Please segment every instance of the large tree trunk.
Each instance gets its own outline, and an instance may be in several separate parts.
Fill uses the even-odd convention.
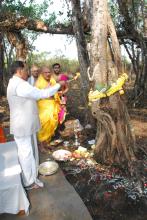
[[[134,150],[134,141],[129,121],[129,118],[125,101],[123,97],[119,95],[119,92],[117,92],[109,97],[100,99],[92,103],[92,112],[94,116],[97,120],[97,127],[96,147],[95,154],[98,161],[105,163],[111,164],[116,162],[122,165],[125,165],[129,162],[135,159]],[[102,85],[106,87],[116,81],[118,77],[122,72],[120,50],[114,26],[108,11],[107,0],[93,0],[93,11],[92,30],[91,53],[91,66],[91,74],[93,74],[94,82],[94,89],[99,86]]]
[[[143,68],[145,79],[146,84],[145,87],[147,90],[147,15],[145,15],[144,22],[144,49],[145,47],[144,54],[144,68]]]
[[[2,40],[3,42],[3,36],[1,32],[0,33],[0,96],[4,95],[5,94],[4,83],[4,54],[3,45]]]

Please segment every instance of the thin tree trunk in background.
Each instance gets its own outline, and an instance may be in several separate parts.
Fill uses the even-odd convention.
[[[142,81],[145,82],[145,89],[147,89],[147,16],[145,13],[144,19],[143,23],[144,21],[144,31],[143,35],[144,41],[142,42],[143,46],[143,75],[144,77]]]
[[[120,74],[122,72],[122,68],[121,53],[119,42],[116,34],[115,27],[113,23],[112,19],[108,11],[108,18],[107,16],[108,22],[108,34],[110,34],[111,41],[112,43],[112,48],[111,46],[113,56],[113,60]]]
[[[81,9],[80,4],[80,0],[71,0],[72,12],[72,23],[75,36],[76,40],[77,47],[78,53],[78,58],[80,65],[81,83],[81,87],[83,99],[85,107],[85,112],[83,113],[85,118],[85,123],[88,123],[90,119],[89,116],[88,104],[88,100],[87,96],[89,91],[89,81],[87,73],[87,70],[90,65],[90,63],[87,49],[85,35],[84,36],[83,23]]]
[[[117,0],[119,7],[120,14],[124,17],[123,27],[125,31],[127,36],[131,35],[133,39],[132,43],[133,45],[135,41],[135,50],[137,46],[139,49],[140,47],[141,60],[138,60],[137,57],[133,51],[133,47],[132,49],[133,57],[132,55],[131,61],[133,66],[134,72],[136,75],[136,79],[134,84],[134,88],[132,92],[132,98],[134,99],[133,103],[134,105],[137,103],[142,103],[141,98],[145,98],[144,97],[146,91],[147,79],[147,39],[145,36],[146,29],[147,27],[146,22],[146,1],[140,1],[140,4],[138,10],[138,15],[135,10],[135,1],[133,1],[134,5],[134,8],[132,7],[132,13],[130,13],[128,5],[132,6],[132,2],[128,2],[127,0]],[[144,28],[143,29],[137,25],[141,22],[142,23]],[[130,51],[126,49],[126,52],[127,50],[129,56],[130,56],[129,52]],[[126,48],[126,45],[124,45],[125,47]]]
[[[145,94],[146,96],[147,86],[147,32],[147,19],[145,16],[144,19],[144,32],[141,34],[140,39],[140,59],[137,60],[137,74],[134,89],[134,94],[136,94],[136,98],[135,96],[136,102],[141,103],[141,97],[146,99]]]
[[[90,64],[89,58],[86,45],[86,42],[83,29],[82,17],[80,4],[80,0],[71,0],[72,10],[72,22],[75,35],[77,46],[79,62],[80,62],[80,70],[82,77],[81,76],[82,80],[80,81],[82,81],[83,93],[84,91],[86,95],[87,94],[89,90],[89,80],[87,74],[87,70]]]
[[[0,33],[0,96],[4,95],[5,94],[4,83],[4,54],[3,45],[2,40],[3,42],[3,36],[1,32]]]

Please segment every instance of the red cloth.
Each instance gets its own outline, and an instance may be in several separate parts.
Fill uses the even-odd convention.
[[[64,74],[60,74],[59,79],[61,81],[66,81],[70,78],[68,76]]]
[[[66,113],[65,109],[64,109],[62,106],[58,115],[58,119],[60,124],[62,124],[65,119]]]
[[[4,128],[0,127],[0,143],[5,143],[6,141],[6,140],[3,129]]]

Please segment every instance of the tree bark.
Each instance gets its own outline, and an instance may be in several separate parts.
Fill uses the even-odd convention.
[[[43,21],[39,20],[28,19],[28,18],[22,16],[18,18],[16,18],[13,14],[11,17],[9,16],[4,19],[4,20],[0,18],[0,31],[7,32],[22,30],[26,28],[29,30],[31,30],[37,32],[47,33],[54,34],[62,34],[73,35],[73,31],[72,24],[70,24],[67,26],[66,26],[63,24],[57,24],[53,27],[51,27],[44,23]]]
[[[90,63],[87,49],[85,35],[84,36],[83,23],[81,9],[80,4],[80,0],[71,0],[72,12],[72,20],[73,30],[75,35],[77,47],[78,53],[78,59],[80,64],[80,68],[82,91],[83,98],[85,109],[85,113],[84,115],[85,119],[85,123],[88,123],[89,120],[88,119],[89,114],[88,111],[88,98],[89,85],[89,81],[87,73],[88,68],[90,65]]]
[[[147,78],[147,73],[146,75],[147,69],[147,38],[145,37],[146,33],[147,26],[145,6],[145,1],[141,1],[140,4],[139,9],[143,8],[142,9],[139,15],[139,16],[136,14],[135,7],[132,6],[132,12],[130,15],[128,8],[128,1],[126,0],[117,0],[118,2],[120,12],[124,19],[123,23],[123,27],[125,32],[127,36],[131,34],[132,38],[130,38],[132,42],[132,46],[134,43],[136,44],[139,49],[140,47],[141,63],[134,52],[131,58],[131,59],[134,71],[136,75],[136,81],[135,79],[134,89],[132,93],[133,94],[132,98],[134,98],[134,106],[136,102],[140,103],[141,97],[144,98],[145,90],[146,92]],[[142,21],[144,26],[144,30],[142,30],[138,27],[137,22],[141,15],[142,17]],[[129,51],[126,47],[126,45],[124,45],[129,56],[130,56]],[[132,50],[133,52],[133,47]]]
[[[77,45],[78,55],[79,61],[81,65],[80,66],[80,70],[82,77],[82,85],[84,89],[85,93],[86,95],[88,90],[89,92],[89,81],[87,73],[87,70],[90,64],[89,58],[87,50],[85,37],[83,27],[82,16],[80,4],[80,0],[71,0],[72,10],[72,20],[73,28],[75,35]]]
[[[28,50],[26,43],[26,41],[19,30],[19,32],[16,32],[12,31],[14,32],[9,32],[7,33],[7,37],[10,43],[10,44],[14,46],[16,50],[16,59],[19,60],[25,61],[27,56]]]
[[[125,165],[136,158],[134,153],[135,149],[134,140],[129,121],[129,117],[127,109],[124,98],[117,92],[109,97],[100,99],[92,103],[92,112],[94,116],[97,120],[97,127],[98,125],[96,140],[96,148],[95,153],[96,157],[99,162],[111,164],[114,163],[118,163],[121,165]],[[99,85],[103,84],[105,86],[110,85],[117,80],[118,76],[122,73],[120,49],[114,26],[108,11],[107,0],[93,0],[93,15],[92,26],[91,57],[91,69],[94,76],[94,89]],[[109,42],[107,41],[109,36]]]
[[[5,94],[4,83],[4,54],[3,45],[2,40],[3,42],[3,36],[1,32],[0,33],[0,96],[4,95]]]
[[[90,60],[90,72],[93,73],[94,81],[95,85],[98,84],[105,84],[107,81],[107,76],[108,78],[107,71],[107,26],[107,11],[102,11],[102,8],[106,8],[106,1],[93,1],[93,7],[92,5],[93,11],[92,27],[91,36],[92,36],[91,39]],[[103,67],[102,69],[100,68]]]

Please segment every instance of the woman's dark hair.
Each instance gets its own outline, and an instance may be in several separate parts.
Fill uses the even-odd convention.
[[[57,66],[61,67],[59,63],[55,63],[52,65],[52,69],[53,68],[56,66]]]
[[[14,61],[12,65],[11,66],[11,73],[12,75],[16,73],[18,69],[22,69],[25,68],[25,63],[22,61]]]

